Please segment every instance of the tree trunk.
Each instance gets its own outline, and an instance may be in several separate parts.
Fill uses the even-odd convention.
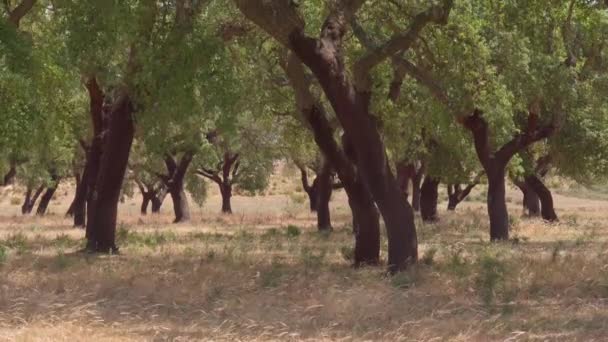
[[[421,197],[420,201],[421,205],[421,214],[423,221],[428,222],[434,222],[438,220],[437,209],[439,180],[428,175],[425,178],[421,188]]]
[[[173,202],[173,206],[174,210],[175,218],[173,222],[176,223],[189,222],[190,218],[189,204],[183,187],[177,189],[173,189],[169,192]]]
[[[540,200],[541,204],[541,215],[543,219],[547,221],[554,222],[558,221],[558,218],[554,208],[553,198],[551,192],[538,177],[534,175],[530,175],[525,178],[525,182],[538,196]]]
[[[333,181],[331,164],[329,162],[325,161],[320,172],[317,176],[318,181],[317,198],[317,226],[319,231],[329,231],[333,230],[331,223],[329,203],[331,197]]]
[[[30,214],[33,209],[37,200],[44,190],[46,186],[42,185],[38,187],[33,196],[31,195],[31,191],[32,191],[30,187],[28,187],[23,205],[22,204],[21,210],[22,214]]]
[[[25,197],[24,201],[21,208],[21,213],[24,215],[28,213],[29,213],[28,210],[31,200],[32,191],[31,187],[28,186],[26,190]]]
[[[148,206],[152,200],[153,196],[150,192],[145,192],[147,193],[142,193],[142,203],[140,209],[141,216],[142,215],[147,215]]]
[[[167,184],[168,191],[173,201],[173,205],[175,217],[174,223],[180,223],[190,221],[190,214],[188,200],[184,188],[184,178],[188,168],[193,158],[193,154],[189,152],[185,152],[178,164],[171,156],[167,155],[165,161],[167,168],[169,172],[170,178]]]
[[[487,205],[490,222],[490,238],[492,241],[505,240],[509,240],[509,218],[506,204],[505,181],[505,166],[500,165],[496,165],[491,169],[487,171],[488,182]]]
[[[92,197],[92,206],[89,206],[89,219],[87,223],[87,231],[88,249],[97,252],[103,253],[118,252],[115,239],[118,203],[121,189],[126,170],[134,135],[133,106],[128,96],[123,95],[116,102],[111,110],[107,132],[105,136],[96,185]]]
[[[39,203],[36,213],[37,215],[41,216],[45,215],[49,204],[57,188],[57,184],[53,186],[48,188],[42,196]]]
[[[92,230],[95,226],[93,223],[94,218],[96,190],[102,159],[102,153],[104,141],[103,136],[104,129],[107,123],[104,119],[103,110],[104,94],[95,77],[91,77],[85,84],[88,91],[90,103],[90,110],[89,112],[93,129],[93,137],[91,143],[86,152],[86,161],[85,168],[83,172],[83,181],[85,185],[80,196],[85,195],[85,199],[79,199],[78,203],[79,207],[75,209],[74,225],[77,226],[85,227],[85,236],[87,240],[87,249],[94,252],[97,248],[97,238]]]
[[[60,181],[60,177],[56,174],[54,170],[50,172],[51,174],[52,185],[48,188],[42,196],[39,203],[36,214],[40,216],[44,216],[47,210],[48,205],[52,199],[56,191]]]
[[[301,180],[303,188],[307,195],[309,199],[310,211],[315,213],[317,209],[317,202],[318,196],[317,192],[318,186],[318,177],[315,177],[312,184],[309,184],[308,174],[305,166],[297,165],[300,169],[301,173]]]
[[[73,202],[73,221],[75,227],[85,227],[86,223],[86,205],[88,189],[88,186],[91,170],[90,171],[91,166],[89,162],[88,150],[87,155],[83,172],[78,187],[77,185],[75,196]]]
[[[4,176],[2,185],[5,186],[7,186],[13,184],[16,174],[16,167],[15,163],[11,163],[9,170]]]
[[[231,202],[232,192],[232,185],[223,183],[219,185],[222,199],[222,203],[221,212],[224,214],[232,214]]]
[[[467,185],[467,187],[463,190],[459,184],[450,184],[447,186],[448,192],[448,211],[454,211],[457,205],[463,201],[471,192],[476,185],[480,183],[480,179],[483,173],[479,173],[473,182]]]
[[[159,213],[167,193],[167,191],[165,187],[157,192],[155,196],[153,196],[151,200],[152,204],[151,210],[153,214],[157,214]]]
[[[371,196],[363,183],[359,181],[353,184],[345,185],[345,191],[347,192],[349,205],[353,216],[353,226],[355,233],[354,267],[359,267],[365,265],[376,265],[379,263],[380,243],[380,234],[379,215],[375,205]]]
[[[518,180],[513,180],[513,182],[521,191],[523,195],[523,200],[522,200],[524,212],[526,216],[533,217],[540,216],[540,201],[537,193],[533,190],[531,186],[524,181],[523,182]]]
[[[81,175],[77,172],[74,173],[76,187],[75,192],[75,196],[68,209],[66,213],[66,216],[72,217],[74,216],[76,195],[82,187],[82,184]]]
[[[356,157],[350,158],[348,139],[343,134],[343,150],[333,137],[335,132],[327,118],[324,107],[318,100],[314,100],[310,91],[310,83],[307,79],[301,62],[292,53],[288,63],[283,65],[290,82],[295,90],[296,102],[304,120],[308,123],[314,137],[315,142],[325,158],[335,170],[346,192],[353,219],[353,231],[355,236],[354,267],[379,264],[380,238],[379,216],[372,197],[365,185],[357,174],[355,165]]]
[[[409,185],[411,180],[412,182],[416,173],[414,164],[405,164],[402,162],[397,165],[397,181],[405,199],[408,200],[409,195],[408,191]]]
[[[338,119],[356,154],[358,171],[377,204],[385,223],[388,239],[388,258],[389,272],[393,273],[406,267],[409,263],[416,262],[418,258],[417,240],[413,210],[407,201],[403,198],[397,182],[389,165],[384,144],[382,140],[375,120],[370,113],[371,91],[357,89],[349,82],[343,59],[341,44],[342,37],[335,34],[335,29],[343,25],[340,18],[332,16],[324,23],[320,41],[306,37],[302,31],[296,30],[289,35],[290,47],[315,75],[334,110]]]

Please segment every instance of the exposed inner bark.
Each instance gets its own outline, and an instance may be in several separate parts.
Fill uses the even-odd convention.
[[[115,239],[118,203],[123,180],[127,167],[130,151],[134,136],[134,124],[133,120],[134,108],[128,95],[122,94],[116,101],[111,110],[107,130],[104,134],[103,152],[97,174],[97,180],[91,196],[91,204],[88,209],[89,215],[87,225],[87,250],[103,253],[118,252]]]
[[[421,214],[423,221],[428,222],[434,222],[438,220],[437,208],[438,200],[438,187],[440,182],[437,178],[427,175],[425,178],[421,188]]]

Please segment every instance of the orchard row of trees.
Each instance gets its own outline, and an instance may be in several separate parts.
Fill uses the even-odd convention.
[[[437,221],[438,187],[443,183],[448,189],[448,209],[454,210],[478,183],[486,182],[490,240],[509,239],[509,224],[504,185],[508,178],[523,192],[526,212],[552,222],[557,220],[551,193],[542,180],[549,173],[586,183],[605,180],[608,174],[608,106],[604,99],[608,89],[608,3],[597,1],[557,1],[546,3],[530,0],[486,1],[445,0],[424,2],[405,0],[378,2],[359,0],[234,0],[230,2],[211,0],[98,1],[92,0],[5,0],[0,29],[0,154],[5,186],[16,178],[26,187],[24,213],[29,212],[40,195],[39,213],[43,213],[60,181],[72,176],[78,185],[70,211],[76,226],[85,226],[88,252],[114,252],[118,200],[136,185],[143,197],[142,213],[158,211],[167,194],[172,199],[176,223],[190,219],[186,189],[199,204],[204,201],[207,181],[218,186],[223,199],[222,212],[230,213],[233,188],[252,193],[265,189],[275,161],[289,159],[298,167],[320,230],[331,230],[329,202],[333,189],[344,188],[352,214],[356,265],[379,263],[381,217],[387,230],[389,271],[395,272],[418,260],[414,212],[419,210],[424,221]]]

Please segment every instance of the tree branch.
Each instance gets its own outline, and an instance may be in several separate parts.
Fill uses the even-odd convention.
[[[407,51],[413,44],[421,31],[427,24],[432,22],[443,25],[446,24],[451,8],[453,4],[453,0],[445,0],[442,5],[432,6],[427,10],[415,16],[407,31],[395,35],[385,43],[370,50],[354,64],[354,69],[355,85],[358,91],[369,91],[371,87],[371,79],[369,72],[377,65],[398,53]],[[362,32],[360,28],[354,31],[355,35]],[[363,38],[369,43],[369,38]],[[368,45],[368,49],[372,46]]]
[[[14,26],[15,28],[19,28],[21,19],[32,9],[35,4],[37,0],[23,0],[16,8],[11,11],[8,18],[8,22]]]

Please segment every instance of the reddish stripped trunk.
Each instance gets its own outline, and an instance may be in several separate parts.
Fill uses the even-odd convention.
[[[87,223],[87,230],[88,250],[104,253],[117,252],[115,237],[117,217],[117,210],[122,184],[127,167],[132,142],[134,137],[133,106],[128,96],[122,95],[116,102],[111,111],[107,131],[104,137],[103,149],[96,182],[92,197],[92,204],[89,208],[89,219]]]
[[[439,180],[433,177],[427,175],[422,185],[421,190],[421,216],[424,222],[434,222],[438,220],[437,208],[438,198],[438,192]]]
[[[297,105],[303,118],[311,129],[316,143],[324,157],[325,161],[329,162],[338,175],[347,195],[353,219],[353,230],[355,237],[354,263],[356,267],[364,265],[375,265],[379,263],[380,240],[379,225],[379,217],[373,199],[356,170],[356,153],[349,153],[352,149],[346,135],[343,135],[343,150],[334,138],[335,132],[328,119],[322,104],[312,96],[310,89],[311,84],[306,76],[300,60],[291,54],[288,63],[282,64],[295,91]]]
[[[397,182],[389,166],[385,149],[376,124],[369,112],[371,92],[357,92],[348,80],[340,52],[342,36],[336,38],[334,29],[342,26],[335,17],[330,17],[324,25],[321,41],[323,45],[314,39],[306,38],[301,30],[292,32],[290,38],[292,49],[316,76],[335,112],[345,132],[351,139],[357,159],[357,166],[360,174],[380,210],[386,226],[389,244],[388,253],[389,270],[393,272],[405,268],[408,263],[417,261],[418,256],[417,241],[412,208],[402,196]]]

